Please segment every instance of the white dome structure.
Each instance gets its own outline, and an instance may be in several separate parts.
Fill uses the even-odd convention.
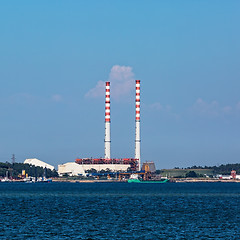
[[[53,171],[54,170],[54,166],[53,166],[42,161],[36,158],[31,158],[33,159],[26,159],[24,162],[24,164],[29,164],[35,166],[41,167],[49,169]]]

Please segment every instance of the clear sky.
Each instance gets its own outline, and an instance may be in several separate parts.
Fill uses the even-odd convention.
[[[195,165],[213,165],[240,162],[240,33],[239,29],[240,17],[240,0],[226,0],[151,1],[132,0],[48,1],[17,1],[0,1],[0,4],[0,153],[0,161],[11,161],[11,155],[15,153],[17,162],[21,162],[28,158],[38,158],[56,166],[62,163],[73,161],[78,157],[104,157],[104,97],[102,85],[107,80],[111,80],[111,109],[112,157],[134,157],[135,112],[134,105],[134,79],[141,79],[141,114],[142,160],[155,161],[157,168],[185,167]]]

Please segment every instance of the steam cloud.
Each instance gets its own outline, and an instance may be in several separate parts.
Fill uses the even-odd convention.
[[[128,66],[126,66],[114,65],[111,69],[108,80],[109,81],[111,82],[111,97],[115,99],[118,99],[122,96],[127,95],[133,90],[135,85],[134,78],[134,74],[132,70],[132,67]],[[98,81],[97,85],[93,88],[88,91],[85,96],[87,97],[94,98],[104,96],[105,92],[105,82],[103,81]]]
[[[54,102],[58,102],[62,101],[62,96],[58,94],[56,94],[52,96],[52,99]]]

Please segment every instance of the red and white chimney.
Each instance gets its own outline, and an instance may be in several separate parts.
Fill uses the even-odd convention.
[[[104,138],[105,146],[105,153],[104,157],[105,159],[109,159],[111,158],[110,153],[110,147],[111,143],[110,134],[110,82],[106,82],[106,87],[105,104],[105,140]]]
[[[141,143],[140,134],[140,80],[136,80],[136,117],[135,121],[136,125],[135,130],[135,159],[138,159],[139,163],[138,161],[139,167],[139,171],[141,170],[141,166],[140,149],[140,141]]]

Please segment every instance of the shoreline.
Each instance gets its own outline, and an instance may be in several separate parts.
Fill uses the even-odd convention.
[[[229,180],[217,179],[196,179],[192,178],[182,179],[171,178],[169,179],[170,181],[168,182],[177,183],[198,183],[203,182],[210,183],[214,182],[233,183],[240,183],[240,181],[239,179],[235,180],[233,179]],[[101,180],[92,179],[86,180],[88,179],[83,180],[79,179],[66,179],[54,178],[53,177],[52,182],[57,182],[76,183],[127,183],[127,180],[115,180],[117,179]],[[14,180],[10,182],[25,182],[21,179],[14,179]],[[1,180],[0,182],[1,184]]]
[[[177,183],[185,183],[202,182],[216,182],[233,183],[240,183],[240,180],[236,180],[230,179],[232,180],[213,179],[196,179],[192,178],[184,179],[178,179],[172,178],[171,177],[170,182]],[[122,181],[116,180],[81,180],[63,179],[53,179],[53,182],[64,182],[81,183],[111,183],[115,182],[116,183],[127,182],[127,180],[120,180]]]
[[[173,180],[177,183],[186,182],[224,182],[228,183],[232,182],[231,183],[233,182],[240,183],[240,180],[238,179],[234,180],[234,179],[227,180],[219,179],[199,179],[190,178],[186,179],[175,179]]]

